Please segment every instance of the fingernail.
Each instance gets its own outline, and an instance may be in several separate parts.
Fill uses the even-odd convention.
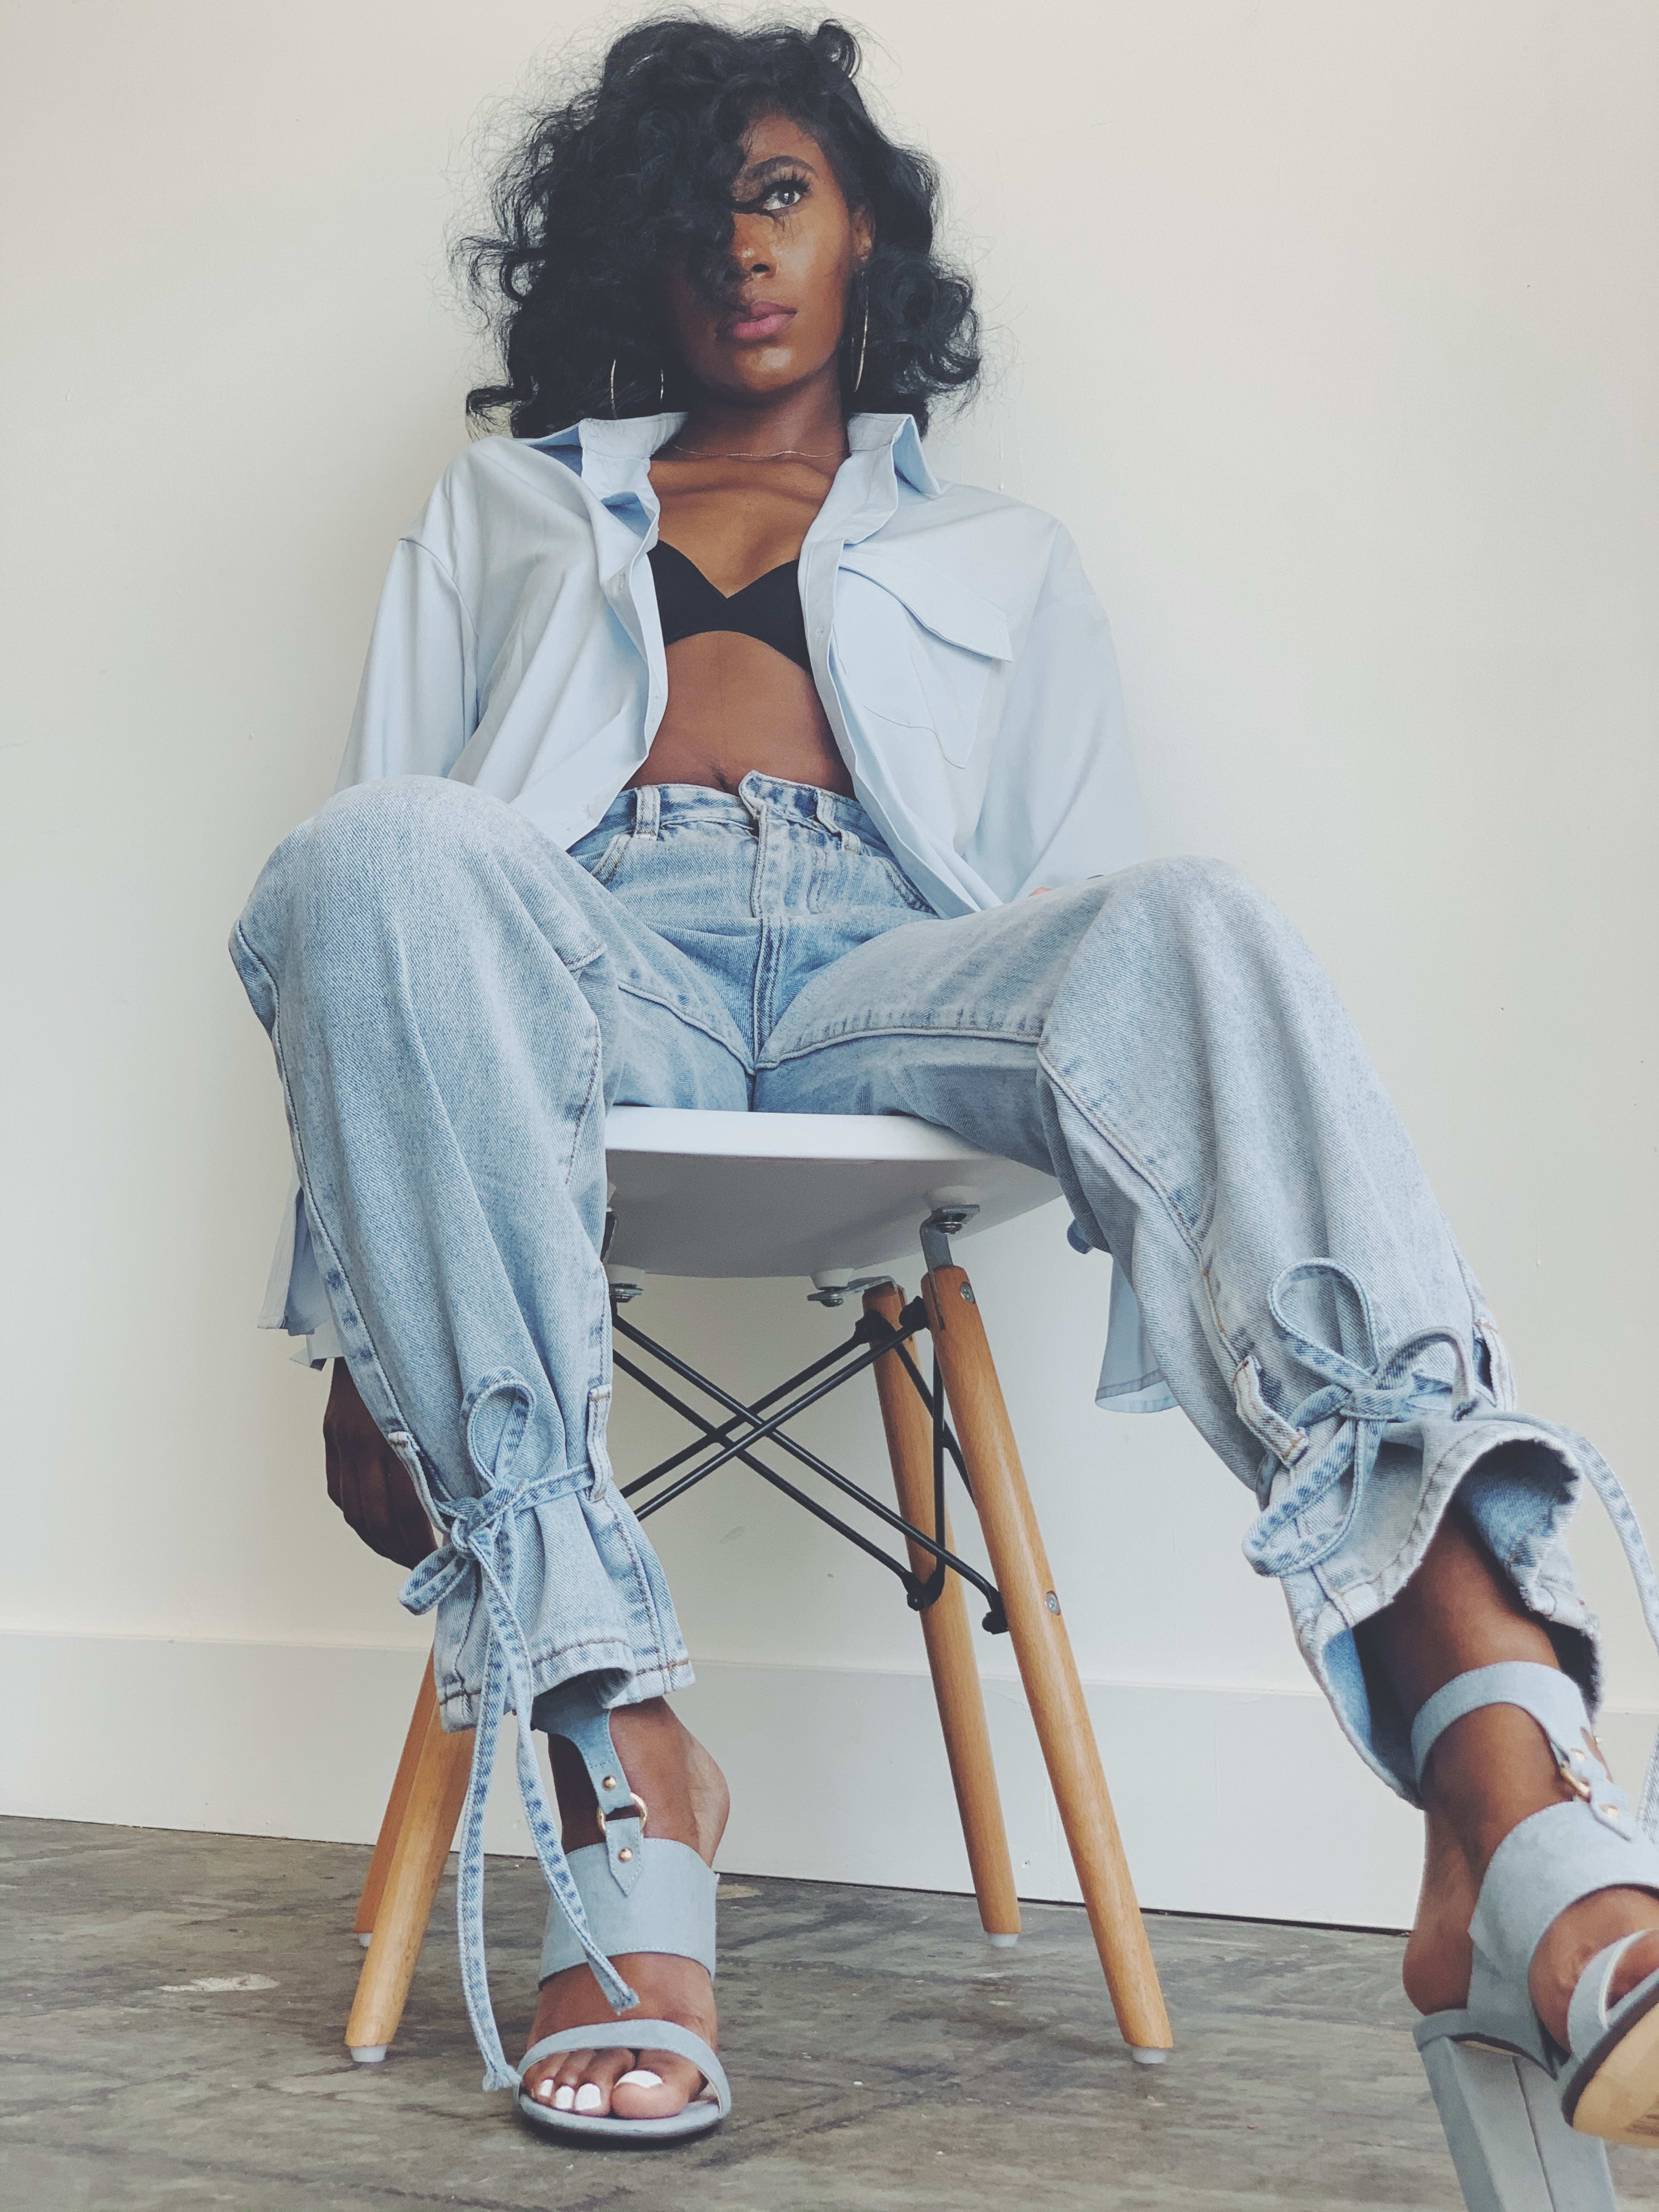
[[[618,2077],[617,2087],[627,2085],[645,2087],[662,2087],[662,2077],[654,2071],[645,2069],[634,2069]]]
[[[577,2090],[574,2098],[574,2109],[580,2112],[594,2112],[600,2110],[603,2101],[602,2093],[596,2084],[584,2081]]]
[[[572,2110],[575,2100],[575,2092],[569,2084],[559,2086],[553,2100],[555,2109],[562,2112]]]

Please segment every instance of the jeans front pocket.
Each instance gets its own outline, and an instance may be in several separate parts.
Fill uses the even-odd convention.
[[[904,874],[896,861],[884,855],[872,855],[904,905],[918,915],[936,918],[935,910]]]
[[[607,887],[617,874],[634,839],[634,833],[626,828],[608,834],[602,827],[588,834],[570,848],[570,857],[586,872],[596,884]]]

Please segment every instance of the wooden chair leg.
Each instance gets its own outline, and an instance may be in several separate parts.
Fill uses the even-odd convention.
[[[954,1426],[966,1462],[991,1563],[1008,1619],[1011,1638],[1121,2031],[1136,2055],[1151,2063],[1174,2045],[1167,2011],[1126,1861],[1096,1741],[980,1313],[966,1272],[955,1265],[929,1273],[921,1286]]]
[[[1021,1921],[967,1606],[960,1577],[948,1573],[939,1596],[920,1617],[982,1928],[994,1944],[1012,1944],[1019,1935]],[[897,1357],[890,1353],[875,1363],[874,1372],[900,1511],[915,1526],[931,1528],[933,1516],[932,1430],[927,1410]],[[901,1291],[889,1284],[866,1292],[863,1308],[896,1326],[904,1301]],[[929,1575],[937,1563],[913,1543],[908,1547],[912,1569],[920,1575]],[[948,1521],[944,1541],[952,1547]]]
[[[473,1740],[471,1730],[446,1735],[433,1697],[374,1917],[372,1943],[364,1958],[344,2039],[355,2059],[364,2063],[380,2063],[396,2033],[468,1786]]]
[[[365,1948],[368,1947],[428,1724],[436,1710],[433,1662],[428,1655],[390,1794],[352,1927]]]

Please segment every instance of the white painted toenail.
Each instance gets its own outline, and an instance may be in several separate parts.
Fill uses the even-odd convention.
[[[643,2069],[634,2069],[625,2073],[618,2078],[617,2086],[635,2086],[644,2087],[655,2087],[662,2086],[662,2077],[653,2070]]]
[[[553,2098],[555,2109],[562,2112],[572,2110],[576,2094],[569,2084],[560,2086]]]
[[[552,2078],[544,2078],[537,2087],[533,2094],[538,2098],[544,2100],[550,2100],[555,2096],[555,2088]]]
[[[604,2100],[599,2087],[592,2082],[583,2082],[576,2091],[574,2100],[574,2109],[580,2112],[595,2112],[600,2109]]]

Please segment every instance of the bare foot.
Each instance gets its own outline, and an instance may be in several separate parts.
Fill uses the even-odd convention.
[[[711,1865],[728,1816],[729,1796],[719,1767],[661,1698],[612,1712],[612,1734],[629,1785],[649,1805],[649,1835],[690,1844]],[[553,2109],[629,2118],[665,2117],[679,2112],[701,2092],[703,2079],[692,2063],[675,2054],[643,2047],[637,2050],[573,2051],[551,2056],[526,2070],[526,2093]],[[635,2017],[665,2019],[686,2027],[715,2045],[717,2016],[711,1977],[697,1962],[670,1954],[625,1954],[614,1962],[641,2000],[633,2012],[614,2014],[586,1964],[554,1974],[542,1987],[530,2041],[567,2029]],[[599,1840],[592,1789],[581,1761],[562,1739],[552,1738],[550,1744],[568,1851]]]
[[[1467,2001],[1473,1955],[1468,1929],[1487,1863],[1504,1835],[1529,1814],[1570,1797],[1536,1723],[1517,1708],[1482,1708],[1449,1728],[1431,1759],[1425,1787],[1427,1808],[1425,1871],[1416,1919],[1406,1951],[1402,1976],[1407,1996],[1421,2013],[1462,2008]],[[1644,1890],[1618,1888],[1596,1892],[1568,1908],[1551,1924],[1534,1954],[1528,1979],[1533,2002],[1551,2037],[1565,2048],[1567,2011],[1577,1981],[1592,1956],[1620,1936],[1643,1929],[1654,1931],[1650,1939],[1632,1947],[1613,1977],[1609,2001],[1616,2000],[1659,1966],[1659,1897]],[[1502,1773],[1506,1787],[1496,1802],[1491,1777]]]

